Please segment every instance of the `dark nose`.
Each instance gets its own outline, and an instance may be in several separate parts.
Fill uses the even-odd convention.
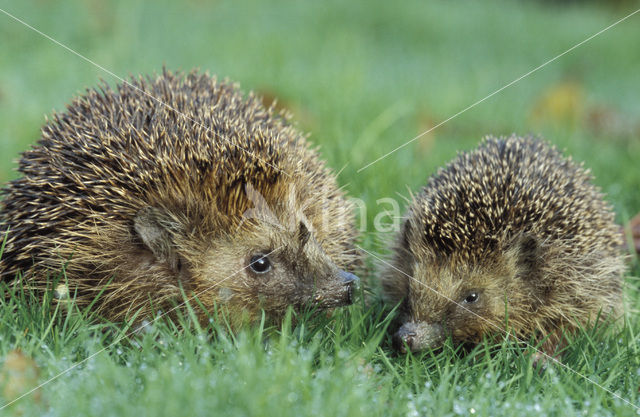
[[[346,288],[346,304],[353,304],[353,294],[354,288],[359,284],[359,278],[355,275],[351,273],[347,272],[343,270],[339,270],[339,275],[343,283]]]
[[[357,284],[359,282],[359,278],[355,275],[351,273],[347,272],[343,270],[339,270],[339,274],[344,284],[349,284],[353,283],[353,285]]]
[[[412,331],[408,331],[402,328],[394,334],[393,339],[393,347],[397,350],[404,354],[408,352],[413,350],[413,344],[416,333]]]

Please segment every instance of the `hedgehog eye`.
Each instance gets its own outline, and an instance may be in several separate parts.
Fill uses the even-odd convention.
[[[472,304],[477,302],[479,298],[479,296],[478,292],[473,291],[475,292],[471,292],[463,299],[463,303],[468,304]]]
[[[249,266],[253,272],[260,274],[266,273],[270,271],[272,266],[270,260],[266,255],[262,254],[256,254],[251,257],[250,261]]]

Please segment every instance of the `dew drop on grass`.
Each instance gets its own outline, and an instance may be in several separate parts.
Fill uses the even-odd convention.
[[[420,416],[417,410],[413,409],[414,410],[410,410],[407,414],[408,417],[418,417]]]
[[[408,410],[407,415],[407,417],[419,417],[420,415],[416,407],[414,402],[409,398],[409,400],[407,403]],[[412,397],[409,393],[408,397]]]
[[[458,403],[454,403],[453,406],[453,410],[456,415],[466,415],[467,409]]]

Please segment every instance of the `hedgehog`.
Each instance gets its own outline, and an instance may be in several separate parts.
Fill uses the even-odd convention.
[[[624,260],[619,229],[614,222],[614,214],[599,188],[593,185],[590,172],[539,138],[513,136],[505,138],[486,137],[477,149],[463,153],[431,177],[420,193],[413,197],[381,279],[386,301],[399,306],[399,330],[393,335],[394,344],[403,352],[439,348],[449,337],[455,345],[474,346],[485,337],[490,339],[508,332],[520,340],[541,344],[542,352],[552,354],[566,344],[567,336],[582,328],[606,320],[614,321],[621,313]]]
[[[206,321],[223,310],[234,327],[263,316],[278,320],[290,306],[296,310],[309,307],[321,311],[350,304],[357,278],[353,273],[362,264],[355,243],[359,235],[354,226],[352,205],[317,152],[291,123],[289,114],[265,107],[255,93],[243,94],[237,85],[197,71],[173,73],[164,69],[161,75],[133,78],[112,88],[105,83],[75,99],[62,114],[56,114],[44,125],[39,142],[23,154],[18,164],[21,177],[5,185],[0,213],[0,224],[5,233],[5,245],[0,264],[0,276],[4,281],[40,292],[51,287],[53,278],[64,271],[64,293],[108,320],[121,321],[134,316],[140,319],[173,309],[187,297],[198,310],[198,319]]]

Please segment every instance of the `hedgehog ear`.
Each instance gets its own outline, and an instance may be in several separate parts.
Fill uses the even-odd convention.
[[[174,270],[178,270],[178,257],[176,252],[169,232],[167,223],[161,210],[153,207],[145,207],[138,211],[134,219],[134,229],[144,244],[153,254],[158,262],[165,262]]]
[[[310,237],[310,232],[305,224],[301,221],[299,224],[298,232],[297,234],[300,244],[301,248],[305,246],[308,241]]]
[[[525,234],[518,237],[515,242],[515,247],[516,263],[522,272],[524,277],[532,277],[538,269],[539,263],[539,251],[540,247],[538,239],[534,236],[529,234]]]

